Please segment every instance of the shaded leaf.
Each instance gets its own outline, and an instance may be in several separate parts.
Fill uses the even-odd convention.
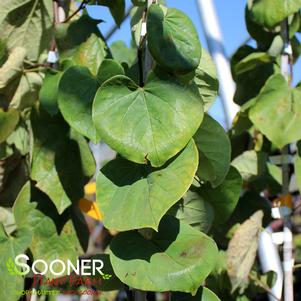
[[[84,194],[83,189],[84,183],[82,162],[81,164],[79,147],[75,141],[69,139],[68,134],[68,128],[60,116],[52,117],[43,112],[38,113],[34,113],[32,119],[34,138],[34,146],[32,163],[31,178],[36,181],[36,187],[48,195],[55,205],[59,213],[61,213],[74,202],[77,202]]]
[[[4,142],[9,136],[13,131],[18,123],[19,119],[19,115],[18,111],[14,109],[9,109],[8,111],[4,111],[1,107],[0,109],[0,143]]]
[[[202,53],[200,62],[195,72],[194,82],[195,82],[199,89],[199,92],[202,98],[204,105],[204,112],[208,111],[211,106],[216,98],[218,93],[219,83],[218,81],[216,68],[209,53],[202,47]]]
[[[83,135],[90,139],[94,144],[98,143],[100,139],[92,121],[92,103],[96,92],[99,86],[96,77],[93,76],[87,67],[77,66],[72,66],[64,72],[59,83],[58,98],[58,102],[61,113],[70,126]]]
[[[58,258],[65,262],[69,259],[74,264],[80,254],[81,256],[83,252],[80,247],[71,221],[66,222],[59,234],[56,225],[51,218],[41,211],[37,207],[42,200],[45,203],[41,206],[47,206],[44,199],[35,199],[36,196],[31,195],[30,185],[28,182],[22,189],[14,205],[13,210],[17,224],[17,228],[22,229],[27,229],[33,234],[32,241],[30,245],[30,249],[33,255],[34,259],[44,259],[49,265],[53,259],[54,260]],[[49,272],[45,275],[48,277],[55,278],[56,276]],[[37,264],[36,267],[42,270],[45,266]]]
[[[188,190],[186,194],[184,195],[182,200],[172,208],[174,214],[179,220],[188,224],[194,228],[202,232],[207,233],[211,227],[214,219],[214,211],[212,205],[208,202],[204,200],[198,192],[192,190]]]
[[[205,113],[204,119],[199,128],[194,136],[195,141],[199,152],[199,165],[197,173],[199,179],[206,182],[209,181],[213,187],[215,187],[221,184],[226,176],[229,170],[230,165],[231,149],[230,141],[225,131],[220,124],[211,117]]]
[[[58,112],[58,85],[63,73],[59,72],[55,73],[49,71],[47,72],[46,72],[44,80],[43,79],[43,84],[39,93],[39,98],[41,106],[46,110],[49,114],[54,115]]]
[[[152,238],[146,240],[139,232],[134,231],[119,233],[113,240],[110,245],[110,257],[113,268],[117,276],[121,281],[134,288],[146,291],[155,291],[159,292],[168,291],[181,291],[194,293],[203,282],[213,268],[215,259],[217,255],[217,248],[215,242],[209,237],[186,224],[181,222],[175,218],[167,215],[162,220],[159,227],[159,232],[153,234]]]
[[[223,182],[218,186],[213,189],[209,183],[201,186],[199,192],[202,198],[206,201],[213,207],[214,211],[214,225],[224,224],[228,220],[235,208],[239,199],[241,193],[242,187],[242,180],[241,176],[237,170],[232,166],[231,166],[228,173],[225,178]]]
[[[0,39],[5,40],[8,48],[10,50],[18,46],[26,47],[27,55],[30,60],[38,60],[40,54],[47,50],[49,47],[53,32],[53,9],[51,0],[15,0],[13,3],[9,0],[2,0],[0,6],[0,23],[1,29]]]

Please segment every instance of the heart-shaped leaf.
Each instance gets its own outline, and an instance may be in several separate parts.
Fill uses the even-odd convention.
[[[97,200],[104,217],[104,225],[108,228],[123,231],[148,227],[157,230],[160,220],[170,207],[176,203],[181,198],[191,185],[197,167],[198,159],[197,148],[192,140],[183,151],[174,159],[161,169],[154,169],[146,165],[140,165],[126,160],[122,158],[118,158],[110,162],[103,167],[97,179]],[[143,212],[143,214],[137,214],[137,212]]]
[[[1,107],[0,110],[0,143],[4,142],[14,130],[19,120],[19,115],[18,111],[14,109],[9,109],[6,113]]]
[[[147,19],[147,37],[149,49],[154,59],[161,65],[167,68],[167,69],[181,73],[186,73],[192,71],[198,67],[201,57],[201,53],[202,51],[197,32],[190,18],[182,12],[176,9],[170,8],[168,9],[154,3],[148,10]]]
[[[98,143],[100,139],[92,121],[92,103],[96,92],[99,86],[96,78],[91,73],[87,67],[79,66],[72,66],[64,72],[59,83],[58,100],[59,107],[65,120],[77,131],[88,138],[94,143]]]
[[[203,121],[201,125],[194,136],[195,141],[199,152],[199,165],[197,173],[198,177],[205,182],[209,181],[213,187],[220,185],[223,181],[229,170],[230,165],[231,149],[230,141],[225,131],[220,124],[213,119],[213,118],[206,114]]]
[[[218,186],[216,188],[212,188],[210,184],[208,183],[202,186],[199,191],[200,194],[204,200],[210,203],[214,209],[215,220],[214,221],[215,225],[222,224],[227,221],[234,210],[236,206],[239,199],[242,188],[242,179],[239,173],[235,168],[231,166],[228,173],[225,178],[223,182]]]
[[[105,82],[99,89],[96,94],[93,106],[93,120],[98,133],[105,142],[124,157],[132,161],[139,163],[145,163],[148,159],[154,167],[161,166],[169,159],[178,153],[190,140],[202,121],[203,115],[203,106],[199,94],[195,92],[194,86],[184,85],[169,77],[164,79],[152,74],[143,88],[139,86],[129,78],[124,76],[117,76]]]
[[[218,251],[215,242],[209,237],[186,224],[181,222],[174,217],[166,215],[162,220],[159,227],[159,232],[153,234],[152,238],[146,239],[138,231],[132,231],[120,233],[114,238],[110,245],[110,257],[113,268],[117,276],[121,281],[134,288],[146,291],[155,291],[159,292],[168,291],[196,292],[199,287],[213,269]]]
[[[280,73],[269,78],[257,97],[255,105],[249,110],[249,117],[255,126],[257,128],[273,143],[278,147],[281,148],[287,144],[294,142],[301,139],[301,132],[298,127],[301,123],[301,87],[297,87],[293,89],[290,89],[285,79]]]
[[[205,287],[202,287],[198,289],[197,293],[193,296],[190,294],[178,292],[174,293],[171,294],[171,301],[221,301],[212,291]]]
[[[281,21],[287,17],[300,10],[301,6],[301,0],[261,0],[257,1],[249,1],[249,8],[251,12],[252,19],[257,23],[266,27],[271,28],[278,24]]]

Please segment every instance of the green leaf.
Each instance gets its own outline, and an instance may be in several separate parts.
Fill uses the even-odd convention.
[[[78,19],[69,23],[61,23],[56,26],[56,40],[61,59],[69,59],[77,51],[81,44],[87,41],[92,34],[96,35],[98,37],[102,38],[101,34],[98,28],[98,24],[102,22],[101,20],[97,20],[93,19],[86,14],[82,14],[82,16]]]
[[[301,0],[260,0],[256,1],[252,0],[253,1],[249,1],[249,8],[251,11],[252,19],[257,23],[261,25],[269,28],[273,28],[275,26],[284,19],[289,16],[300,10],[301,6]]]
[[[47,72],[46,72],[42,87],[39,93],[40,104],[49,114],[54,115],[58,112],[58,85],[63,73],[59,72],[55,73],[49,71]]]
[[[110,245],[110,257],[113,268],[118,278],[123,282],[133,288],[148,291],[155,291],[159,292],[170,291],[179,291],[195,293],[200,286],[214,267],[214,262],[218,251],[215,242],[209,237],[186,224],[181,222],[175,218],[167,215],[162,220],[159,227],[159,232],[153,234],[152,238],[146,240],[139,232],[134,231],[119,233],[112,241]]]
[[[250,55],[256,52],[256,50],[250,46],[246,45],[239,48],[232,58],[231,63],[232,74],[234,79],[236,83],[236,89],[234,97],[234,101],[240,105],[242,105],[252,98],[257,96],[260,90],[270,76],[276,73],[280,73],[280,67],[275,63],[264,63],[257,65],[252,65],[255,67],[243,73],[237,74],[235,72],[236,65]]]
[[[194,136],[195,141],[198,149],[200,158],[199,163],[197,174],[200,180],[207,182],[208,180],[214,188],[215,187],[221,184],[229,171],[231,154],[231,148],[230,141],[227,135],[222,126],[211,117],[205,113],[204,119],[201,125]]]
[[[232,286],[232,292],[234,292],[237,288],[245,286],[248,281],[248,277],[252,267],[255,260],[257,250],[258,246],[258,240],[262,225],[263,211],[257,211],[247,220],[243,224],[239,226],[229,244],[227,252],[227,262],[228,274],[230,278]]]
[[[0,6],[0,23],[1,29],[0,39],[5,41],[9,50],[19,46],[25,47],[27,51],[27,55],[30,60],[38,60],[40,54],[49,49],[49,47],[53,32],[53,9],[51,0],[15,0],[13,3],[9,0],[2,0]]]
[[[24,123],[22,122],[19,123],[16,128],[12,133],[7,139],[7,141],[6,141],[8,145],[13,146],[19,151],[22,156],[24,156],[30,152],[31,146],[31,140],[32,136],[30,131],[29,130],[29,120],[26,120]]]
[[[13,131],[18,123],[19,119],[19,115],[18,111],[12,108],[7,111],[4,111],[1,107],[0,110],[0,143],[4,142],[9,136]]]
[[[181,73],[186,73],[194,70],[199,66],[202,51],[197,32],[190,18],[181,11],[172,8],[166,9],[159,5],[155,4],[148,9],[147,18],[147,37],[149,49],[154,59],[161,65],[169,70]]]
[[[242,189],[242,179],[240,174],[235,168],[231,166],[228,173],[225,178],[223,182],[218,186],[213,189],[209,183],[201,186],[199,192],[202,198],[210,204],[213,208],[215,217],[214,221],[214,225],[224,224],[228,220],[235,208],[239,199]]]
[[[69,124],[72,127],[77,131],[91,140],[95,144],[99,143],[100,138],[96,131],[95,127],[92,121],[92,103],[96,92],[99,86],[96,78],[91,73],[87,67],[77,66],[72,66],[64,72],[59,83],[58,98],[58,102],[60,110],[64,118]]]
[[[72,61],[73,60],[75,64],[83,66],[88,67],[91,72],[95,77],[96,75],[99,67],[102,62],[108,54],[108,50],[106,45],[104,41],[99,37],[96,35],[92,33],[88,39],[78,47],[72,57]]]
[[[184,195],[182,200],[171,209],[175,210],[174,215],[181,221],[185,223],[202,232],[207,233],[210,229],[212,225],[214,218],[214,212],[213,208],[210,203],[204,200],[199,193],[193,190],[188,190],[186,194]]]
[[[109,8],[113,18],[114,18],[115,22],[118,26],[120,26],[122,22],[125,15],[125,0],[97,0],[97,3],[101,5],[107,6]]]
[[[84,184],[83,169],[80,158],[80,153],[79,148],[76,142],[68,138],[68,128],[60,116],[52,117],[43,112],[38,113],[34,113],[32,117],[32,121],[34,137],[34,145],[31,175],[32,180],[36,181],[36,187],[48,195],[56,207],[60,214],[73,203],[77,202],[84,195],[83,188]]]
[[[14,205],[13,210],[17,224],[18,229],[28,229],[33,235],[32,241],[30,245],[30,249],[33,255],[34,259],[44,259],[49,265],[52,260],[59,259],[65,262],[69,259],[74,264],[80,254],[82,256],[83,251],[80,247],[71,221],[69,221],[63,226],[61,231],[58,234],[57,226],[51,218],[39,209],[40,205],[48,208],[48,210],[52,208],[46,204],[45,199],[36,199],[38,195],[31,195],[30,183],[28,182],[21,191]],[[48,277],[55,278],[56,276],[49,272],[45,275]],[[45,266],[37,264],[37,269],[42,268]],[[32,198],[34,202],[30,202]]]
[[[70,138],[75,141],[77,142],[79,149],[81,159],[83,175],[89,178],[89,179],[94,175],[96,168],[96,163],[88,143],[84,137],[74,130],[71,129],[70,134]]]
[[[0,90],[5,89],[9,83],[17,77],[21,77],[20,76],[22,72],[24,60],[26,56],[26,52],[25,48],[21,47],[17,47],[13,49],[12,50],[8,58],[0,69]]]
[[[301,139],[301,133],[299,130],[299,124],[301,124],[301,88],[290,89],[285,79],[282,75],[278,74],[269,78],[256,99],[256,104],[249,110],[249,117],[257,129],[258,129],[273,143],[278,147],[281,148],[285,145]]]
[[[154,170],[150,166],[137,164],[126,160],[122,158],[118,158],[110,162],[102,168],[100,173],[97,178],[97,198],[99,205],[104,217],[103,222],[106,227],[120,231],[149,227],[157,230],[160,221],[162,217],[168,210],[173,205],[183,196],[190,186],[193,180],[197,166],[198,158],[197,150],[192,140],[183,151],[174,159],[161,169]],[[137,215],[137,212],[143,212],[143,215]]]
[[[200,287],[197,292],[196,295],[192,296],[191,294],[182,293],[178,292],[174,293],[171,294],[171,301],[221,301],[212,291],[205,287]]]
[[[129,78],[124,76],[117,76],[105,82],[97,91],[93,105],[93,120],[96,128],[99,134],[105,142],[124,157],[132,161],[139,163],[145,163],[148,159],[154,167],[161,166],[169,159],[178,153],[190,140],[202,121],[203,115],[203,107],[198,95],[195,91],[192,86],[179,84],[175,79],[169,78],[163,79],[152,74],[143,88],[140,87]]]
[[[124,75],[124,70],[123,68],[118,62],[111,59],[105,59],[100,66],[97,73],[97,78],[99,85],[101,85],[107,80],[117,75]]]
[[[23,110],[27,108],[32,106],[34,103],[38,101],[39,97],[39,91],[42,85],[43,79],[40,73],[34,72],[27,72],[22,74],[22,76],[15,79],[9,86],[4,93],[9,100],[10,103],[9,106],[16,109]]]
[[[244,58],[237,64],[235,65],[235,69],[236,75],[238,75],[247,71],[249,71],[257,67],[262,64],[266,64],[272,62],[273,60],[267,53],[263,52],[255,52],[250,54]]]
[[[133,48],[128,48],[124,41],[115,41],[115,42],[111,44],[110,49],[112,53],[112,55],[114,59],[115,60],[121,64],[125,63],[130,67],[134,62],[136,58],[137,54],[137,50]]]
[[[213,103],[217,96],[218,92],[219,85],[216,68],[209,53],[202,47],[202,53],[200,62],[195,72],[194,82],[195,82],[199,89],[199,92],[202,98],[204,105],[204,111],[207,112]]]
[[[237,168],[241,175],[245,181],[251,181],[253,178],[261,176],[265,174],[267,169],[266,166],[267,157],[266,153],[262,152],[257,152],[253,150],[248,150],[250,151],[246,151],[239,156],[234,159],[231,164],[236,168]]]
[[[8,265],[8,263],[14,260],[17,255],[24,253],[31,242],[32,236],[31,232],[27,230],[23,231],[19,231],[13,236],[7,236],[7,235],[2,224],[0,224],[0,251],[1,263],[0,294],[0,298],[3,300],[18,301],[20,297],[18,292],[23,290],[24,284],[24,279],[20,274],[16,273],[10,273],[11,269]],[[13,262],[13,272],[15,271],[15,266]]]

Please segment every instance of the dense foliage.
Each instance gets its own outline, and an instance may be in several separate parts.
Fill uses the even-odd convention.
[[[287,17],[294,60],[298,57],[301,48],[295,33],[301,29],[300,1],[268,0],[248,1],[246,8],[246,22],[249,33],[257,43],[257,48],[242,44],[232,59],[233,77],[237,86],[234,100],[242,107],[228,135],[220,124],[207,114],[218,93],[218,82],[215,67],[210,56],[200,43],[193,22],[181,11],[155,3],[148,7],[145,1],[135,0],[131,14],[132,42],[130,49],[120,41],[109,46],[101,33],[101,20],[92,19],[85,10],[62,23],[56,21],[52,0],[3,0],[0,4],[0,144],[0,248],[1,264],[0,297],[4,300],[19,300],[18,292],[31,282],[12,267],[9,262],[18,254],[27,253],[32,261],[42,259],[48,262],[57,258],[74,261],[87,252],[89,229],[78,204],[84,195],[84,186],[97,174],[96,201],[103,216],[103,223],[106,228],[117,231],[110,242],[105,254],[96,254],[105,260],[105,271],[113,276],[98,287],[102,291],[131,288],[157,292],[170,291],[172,301],[196,299],[204,301],[233,300],[245,301],[269,289],[274,280],[274,273],[262,274],[255,260],[259,233],[270,221],[271,200],[281,192],[281,169],[270,160],[270,156],[279,153],[279,149],[301,139],[300,125],[301,95],[300,84],[292,89],[280,72],[280,58],[284,44],[280,23]],[[106,142],[118,155],[98,171],[88,143]],[[117,25],[121,24],[125,14],[125,1],[84,1],[84,5],[108,6]],[[58,63],[47,63],[47,52],[57,48],[59,55]],[[301,159],[296,151],[295,173],[301,185]],[[75,4],[66,0],[65,12],[71,16]],[[140,32],[146,22],[146,37]],[[151,69],[146,66],[151,57]]]

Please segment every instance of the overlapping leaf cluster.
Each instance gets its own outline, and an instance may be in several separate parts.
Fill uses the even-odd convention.
[[[195,294],[203,300],[219,300],[214,294],[202,286],[208,275],[213,271],[218,252],[216,244],[209,234],[223,227],[235,209],[241,190],[242,179],[236,168],[230,165],[231,157],[230,140],[222,127],[206,113],[217,95],[218,83],[214,66],[209,54],[200,45],[197,32],[188,16],[178,10],[154,3],[147,10],[145,1],[135,1],[132,17],[134,47],[129,48],[120,42],[108,46],[100,31],[102,21],[90,18],[86,12],[68,22],[54,25],[51,0],[20,0],[13,6],[6,0],[0,6],[0,23],[11,30],[12,36],[0,35],[3,40],[0,75],[1,110],[0,114],[1,138],[0,204],[3,210],[0,250],[4,261],[18,253],[30,251],[32,259],[40,258],[48,261],[57,258],[74,260],[86,251],[88,234],[83,217],[78,208],[78,202],[84,195],[83,187],[95,173],[95,164],[87,142],[104,142],[118,153],[117,158],[109,162],[99,171],[97,178],[97,201],[104,218],[104,226],[120,232],[110,243],[110,260],[115,275],[124,283],[136,289],[155,291],[177,291]],[[2,298],[13,300],[18,298],[7,287],[8,283],[18,289],[23,287],[22,276],[5,274],[0,283]],[[120,25],[124,12],[124,1],[91,1],[87,4],[109,6],[116,23]],[[46,52],[55,41],[60,58],[56,65],[45,65]],[[136,39],[141,30],[142,11],[146,12],[147,31],[146,44]],[[147,46],[153,61],[151,70],[144,70],[144,54]],[[173,300],[192,298],[188,294],[174,294]],[[142,45],[142,55],[137,55]],[[18,27],[11,20],[18,20]],[[11,253],[5,252],[9,246]]]

